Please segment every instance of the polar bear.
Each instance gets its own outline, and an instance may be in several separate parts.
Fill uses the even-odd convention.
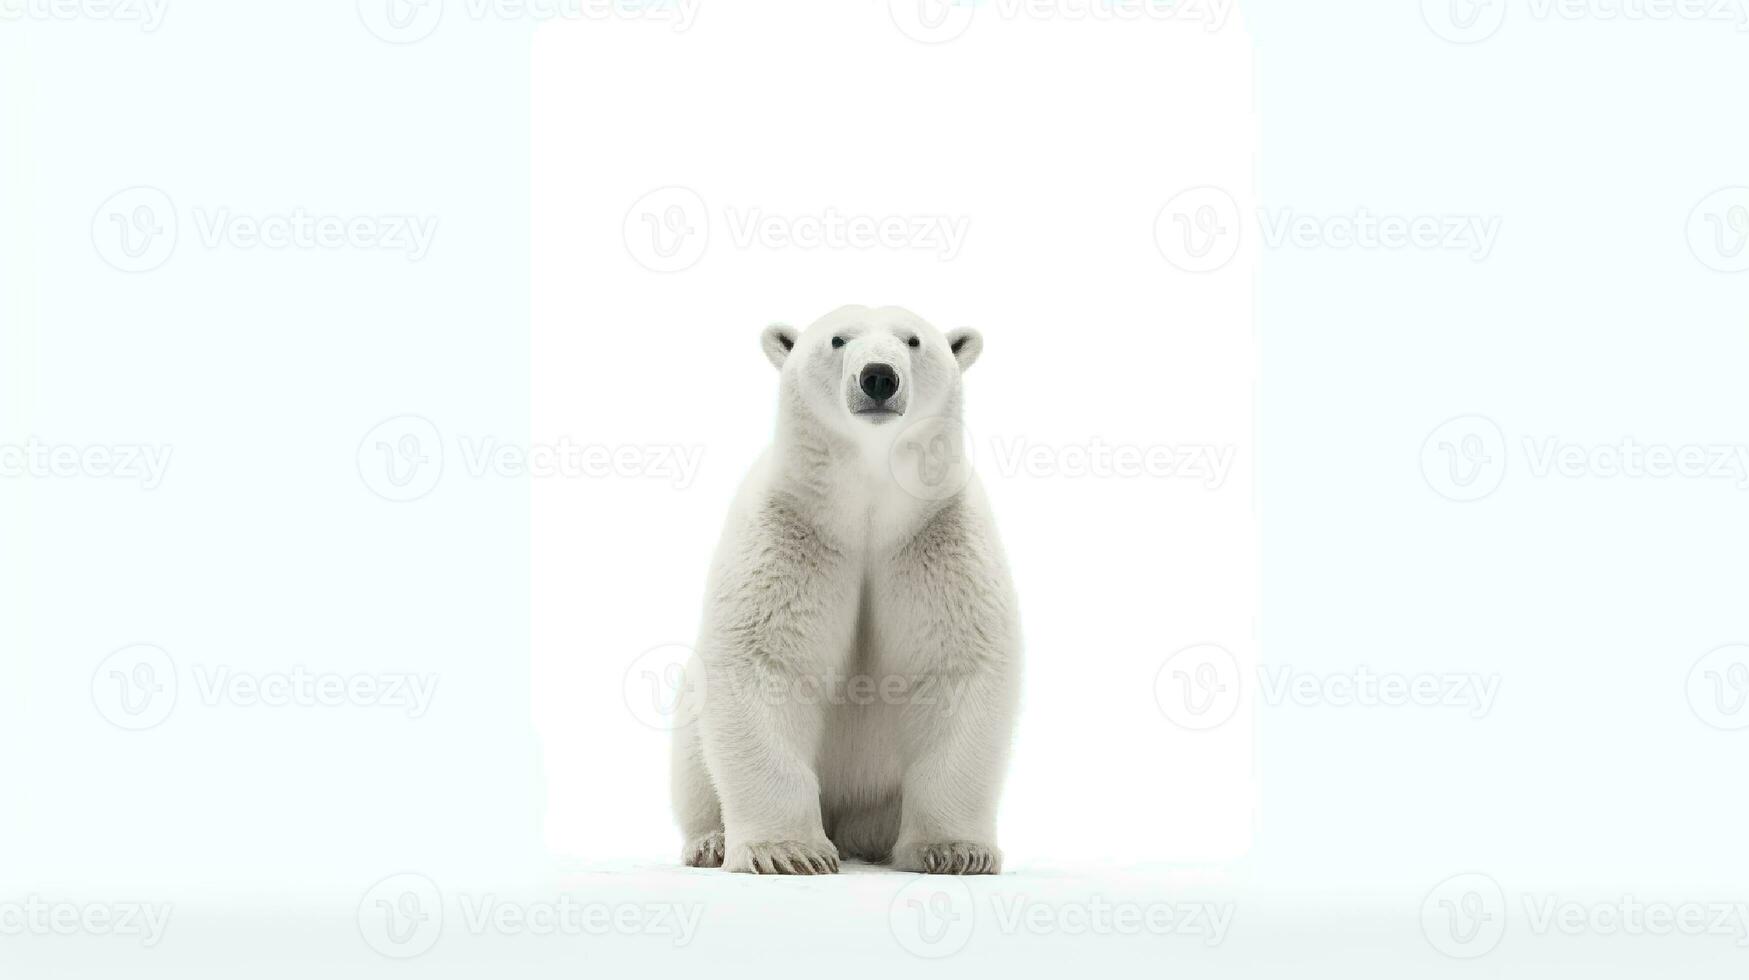
[[[1001,870],[995,817],[1018,703],[1021,651],[1016,599],[985,495],[968,465],[960,424],[962,375],[981,354],[982,338],[974,329],[941,332],[906,309],[853,306],[834,311],[802,331],[778,324],[762,332],[763,351],[780,372],[776,436],[735,497],[711,570],[699,641],[685,675],[673,763],[673,799],[686,865],[760,874],[833,874],[841,856],[931,873],[994,874]]]

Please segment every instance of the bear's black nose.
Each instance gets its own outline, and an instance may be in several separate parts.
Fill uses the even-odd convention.
[[[859,376],[859,384],[862,391],[877,403],[885,402],[897,392],[899,385],[898,375],[892,366],[882,363],[870,363],[862,369]]]

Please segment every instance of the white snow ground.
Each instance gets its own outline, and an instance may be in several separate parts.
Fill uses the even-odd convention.
[[[1627,977],[1742,978],[1749,963],[1740,935],[1627,934],[1569,936],[1553,925],[1537,932],[1538,896],[1508,896],[1505,906],[1482,904],[1479,917],[1458,930],[1470,941],[1453,946],[1445,912],[1431,896],[1380,896],[1366,900],[1261,895],[1194,885],[1194,871],[1084,871],[1020,866],[998,877],[961,879],[911,875],[855,863],[829,877],[755,877],[681,868],[652,861],[581,866],[524,893],[450,892],[408,901],[408,881],[395,881],[368,894],[280,909],[197,901],[177,904],[159,942],[149,948],[140,938],[17,934],[0,938],[0,976],[20,980],[53,977],[526,977],[732,976],[861,978],[906,975],[1241,977]]]

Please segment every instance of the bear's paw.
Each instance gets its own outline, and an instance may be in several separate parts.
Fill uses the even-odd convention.
[[[688,867],[711,868],[721,867],[724,861],[725,842],[723,831],[714,830],[688,841],[683,851],[683,863]]]
[[[729,849],[723,865],[727,871],[769,875],[809,875],[838,873],[839,867],[839,856],[836,849],[830,842],[777,841],[741,844]]]
[[[999,849],[994,846],[971,841],[946,841],[944,842],[902,845],[895,850],[895,866],[900,870],[937,874],[1000,874],[1002,855]]]

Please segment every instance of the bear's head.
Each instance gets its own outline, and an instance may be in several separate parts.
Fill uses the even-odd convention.
[[[943,333],[913,313],[897,307],[848,306],[829,314],[801,331],[785,325],[771,325],[761,334],[764,351],[781,373],[785,411],[798,411],[829,431],[873,449],[890,442],[901,421],[945,417],[958,419],[962,373],[976,361],[983,347],[980,333],[967,327]]]

